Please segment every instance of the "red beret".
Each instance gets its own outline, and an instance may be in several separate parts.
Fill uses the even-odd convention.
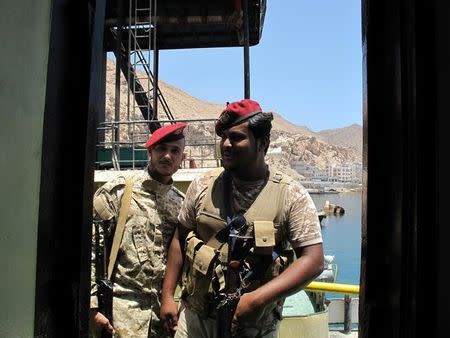
[[[221,114],[216,122],[215,128],[216,134],[220,135],[222,131],[245,121],[255,115],[262,112],[260,105],[256,101],[249,99],[245,99],[243,100],[229,103],[225,109]]]
[[[167,125],[158,129],[151,134],[148,140],[145,145],[146,148],[150,150],[152,146],[163,141],[173,141],[184,137],[183,131],[187,124],[179,122],[178,123],[172,124]]]

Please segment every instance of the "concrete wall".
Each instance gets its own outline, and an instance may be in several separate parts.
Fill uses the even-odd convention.
[[[2,178],[2,194],[0,194],[1,215],[0,228],[0,255],[2,259],[2,270],[0,276],[0,303],[2,307],[0,314],[0,337],[33,337],[35,295],[36,252],[41,160],[42,132],[44,110],[49,40],[51,0],[20,0],[11,2],[2,1],[0,7],[2,18],[0,22],[1,59],[0,76],[0,100],[2,107],[0,114],[0,143],[2,158],[0,162],[0,174]]]

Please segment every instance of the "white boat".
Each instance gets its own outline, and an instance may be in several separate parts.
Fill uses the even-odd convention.
[[[335,256],[333,255],[324,255],[324,269],[322,273],[315,279],[315,281],[324,282],[334,282],[336,281],[337,271],[337,264],[334,263],[334,260]]]

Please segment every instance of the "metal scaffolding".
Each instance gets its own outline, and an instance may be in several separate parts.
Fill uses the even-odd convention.
[[[96,168],[120,170],[140,168],[147,164],[147,152],[144,146],[148,136],[163,125],[176,121],[158,85],[159,49],[169,49],[225,47],[244,47],[245,98],[250,96],[248,51],[250,46],[258,43],[261,37],[265,11],[265,0],[246,0],[242,2],[231,0],[212,0],[199,2],[192,0],[170,0],[158,2],[154,0],[107,1],[105,23],[105,52],[113,52],[115,57],[115,82],[114,113],[106,117],[106,111],[99,124],[98,135]],[[190,125],[186,130],[186,152],[187,160],[183,167],[214,167],[219,165],[218,144],[214,130],[214,119],[196,120],[186,120]],[[200,132],[193,130],[194,126],[200,126]]]

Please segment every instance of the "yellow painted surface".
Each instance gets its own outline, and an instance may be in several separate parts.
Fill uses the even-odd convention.
[[[208,170],[211,170],[211,168],[202,169],[190,170],[182,169],[178,170],[173,177],[175,187],[184,193],[186,192],[188,187],[193,179],[197,176]],[[94,192],[102,185],[106,182],[111,180],[120,175],[128,175],[134,172],[131,170],[124,170],[120,171],[112,170],[96,170],[94,180]],[[135,169],[140,171],[145,169]]]
[[[321,312],[306,316],[285,317],[281,322],[278,338],[329,338],[328,317],[328,312],[326,311]]]
[[[341,293],[346,294],[359,294],[359,285],[345,284],[336,283],[320,282],[311,282],[306,288],[306,290],[310,291],[333,292]]]

